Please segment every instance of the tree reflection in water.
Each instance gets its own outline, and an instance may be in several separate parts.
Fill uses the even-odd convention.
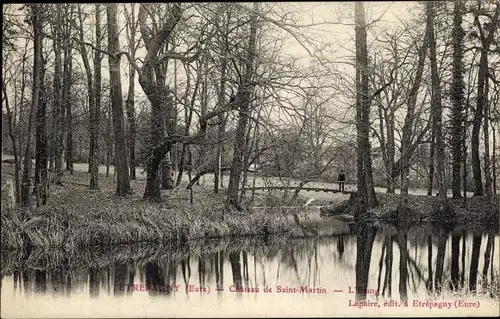
[[[337,250],[339,254],[339,257],[341,260],[344,252],[344,235],[343,237],[342,235],[338,237],[337,246]]]
[[[436,264],[436,268],[434,282],[434,288],[439,292],[441,291],[443,278],[444,260],[446,247],[446,243],[448,235],[444,229],[439,229],[438,232],[437,249]]]
[[[366,300],[366,296],[367,292],[369,275],[370,264],[374,239],[376,234],[376,230],[375,226],[363,223],[359,223],[356,230],[357,242],[356,252],[357,250],[356,261],[356,301]]]
[[[183,258],[181,262],[181,266],[183,278],[185,286],[186,293],[187,295],[187,289],[189,285],[189,282],[191,274],[190,260],[189,255],[187,258]]]
[[[89,268],[89,293],[91,297],[98,297],[99,295],[100,289],[99,272],[97,268],[96,267],[93,267]]]
[[[473,237],[472,248],[471,261],[470,265],[469,286],[469,291],[474,292],[476,291],[477,283],[478,266],[479,262],[480,249],[482,238],[482,234],[478,234],[476,233]]]
[[[399,286],[400,300],[406,302],[408,299],[407,285],[408,277],[408,265],[409,257],[407,245],[408,238],[407,237],[407,233],[399,229],[397,236],[399,249],[400,253],[399,264],[399,269],[400,275]]]
[[[234,287],[238,290],[241,291],[242,285],[241,262],[240,264],[240,253],[241,252],[237,251],[235,252],[231,252],[229,253],[229,257],[232,273]],[[237,293],[240,294],[240,292]]]
[[[459,288],[460,286],[460,282],[459,271],[460,273],[459,264],[459,251],[461,235],[459,234],[454,234],[453,236],[452,234],[451,245],[451,274],[450,289],[455,290]]]
[[[487,242],[485,251],[484,256],[484,262],[482,274],[482,278],[483,286],[487,286],[488,282],[488,269],[490,265],[491,261],[491,257],[493,256],[494,246],[494,233],[490,230],[488,233]],[[494,278],[493,277],[491,280],[492,284],[494,282]],[[492,271],[491,273],[492,277],[494,276]]]
[[[116,296],[122,296],[126,293],[125,292],[127,281],[127,275],[128,273],[126,264],[116,264],[114,270],[114,279],[113,294]],[[148,279],[146,276],[146,281],[148,281]]]
[[[372,298],[371,294],[376,288],[382,298],[406,301],[410,295],[437,295],[447,289],[456,290],[463,288],[474,291],[485,288],[495,280],[495,274],[498,270],[498,260],[495,254],[495,243],[499,240],[496,230],[472,233],[464,226],[452,230],[440,227],[423,226],[406,228],[385,225],[380,227],[369,224],[359,224],[352,228],[353,233],[339,236],[298,239],[290,239],[280,246],[244,246],[239,249],[229,249],[222,245],[222,250],[192,252],[187,251],[179,255],[163,254],[161,258],[147,257],[144,261],[129,259],[105,266],[95,263],[90,267],[72,271],[69,266],[46,270],[38,266],[32,270],[18,269],[13,272],[14,289],[22,288],[27,296],[33,293],[54,295],[67,294],[79,287],[85,286],[91,298],[98,298],[107,293],[116,297],[133,294],[134,289],[125,289],[135,284],[159,287],[163,289],[147,289],[150,296],[168,296],[175,290],[167,288],[176,286],[177,271],[180,266],[185,287],[191,284],[195,286],[215,288],[218,296],[226,296],[231,284],[240,291],[244,287],[261,287],[278,285],[293,287],[320,287],[330,289],[355,285],[338,277],[355,280],[357,302]],[[197,275],[191,279],[191,267],[197,270]],[[238,292],[239,299],[248,294]],[[229,283],[224,286],[224,276]],[[398,290],[398,296],[392,293]]]
[[[216,288],[218,292],[218,296],[222,294],[223,286],[223,280],[224,274],[223,270],[224,256],[224,252],[222,251],[221,251],[214,253],[215,279],[216,277]]]
[[[392,275],[393,253],[393,237],[390,235],[386,235],[385,238],[386,251],[385,264],[385,270],[386,268],[384,283],[382,291],[382,295],[385,295],[386,288],[387,288],[388,294],[388,299],[392,298]]]

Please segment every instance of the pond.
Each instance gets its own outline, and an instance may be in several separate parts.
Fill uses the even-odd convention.
[[[70,256],[59,252],[33,252],[28,256],[16,256],[2,251],[1,317],[225,317],[304,316],[378,316],[407,315],[442,316],[499,315],[499,230],[490,230],[486,227],[458,226],[453,229],[428,225],[417,225],[404,229],[388,226],[358,225],[348,224],[344,234],[302,239],[296,238],[252,238],[206,241],[186,244],[181,247],[157,247],[151,244],[122,247],[93,249]]]

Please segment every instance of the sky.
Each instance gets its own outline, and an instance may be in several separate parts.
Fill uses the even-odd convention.
[[[298,23],[306,25],[316,23],[326,23],[321,25],[304,28],[302,32],[311,36],[317,41],[330,44],[331,52],[323,53],[329,61],[338,61],[348,56],[352,57],[354,48],[354,31],[353,18],[354,4],[347,2],[280,2],[271,4],[280,8],[275,9],[288,12],[293,11],[297,17]],[[406,20],[410,17],[411,12],[416,6],[416,2],[365,2],[368,22],[379,19],[375,27],[388,28],[400,23],[399,19]],[[292,37],[283,48],[284,53],[291,55],[302,60],[306,66],[310,60],[310,56],[303,46],[307,46],[312,52],[312,46],[301,40],[302,44]],[[122,89],[126,95],[128,83],[128,74],[127,59],[122,57]],[[135,90],[138,97],[144,95],[136,76],[136,83]],[[126,44],[125,31],[123,31],[120,40],[121,46],[125,49]],[[137,51],[137,57],[144,57],[146,52],[144,48]],[[179,70],[178,80],[182,81],[184,77],[181,67]],[[124,17],[121,16],[120,22],[125,23]],[[107,60],[103,63],[107,66]],[[345,67],[339,64],[340,68]],[[107,73],[102,75],[107,77]]]
[[[354,33],[353,18],[354,4],[349,2],[271,2],[264,4],[273,6],[277,12],[293,12],[299,24],[321,24],[316,26],[310,26],[299,31],[311,36],[316,41],[330,44],[331,52],[323,53],[326,58],[334,61],[351,55],[354,47]],[[368,22],[379,19],[376,26],[389,27],[399,23],[398,19],[405,20],[409,18],[411,10],[415,7],[416,2],[365,2]],[[313,47],[301,40],[302,45],[292,37],[286,44],[283,51],[287,54],[304,60],[305,65],[310,60],[308,52],[304,49],[304,45],[313,51]],[[119,9],[119,20],[121,33],[120,40],[121,47],[125,50],[127,42],[124,29],[125,19],[120,4]],[[122,89],[126,95],[128,83],[128,72],[127,59],[122,57]],[[74,61],[83,68],[83,64],[80,54],[74,49]],[[144,94],[136,78],[136,93],[138,97]],[[107,58],[104,58],[103,65],[103,77],[107,78]],[[137,57],[145,57],[145,49],[139,49]],[[93,16],[91,16],[87,23],[93,23]],[[18,42],[21,46],[25,39],[19,39]],[[102,15],[103,22],[105,22],[105,11]],[[139,9],[136,4],[136,15]],[[22,4],[16,4],[19,8]],[[92,38],[86,38],[90,42]],[[138,31],[137,37],[141,36]],[[182,74],[178,75],[182,79]]]

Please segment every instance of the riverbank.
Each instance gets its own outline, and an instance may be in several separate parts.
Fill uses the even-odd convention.
[[[238,212],[223,213],[225,197],[224,191],[215,195],[212,190],[204,187],[195,187],[193,193],[193,204],[190,204],[190,193],[182,186],[175,190],[165,191],[161,202],[151,202],[142,200],[145,181],[131,181],[133,194],[126,197],[115,196],[115,183],[112,178],[101,177],[99,182],[100,190],[92,191],[88,189],[88,173],[75,172],[74,176],[68,175],[63,177],[63,186],[50,186],[48,205],[30,210],[18,208],[8,211],[2,212],[1,221],[2,236],[1,247],[8,250],[20,250],[27,247],[46,249],[62,249],[66,251],[80,250],[90,246],[127,244],[143,242],[162,243],[180,242],[200,238],[213,238],[233,236],[248,236],[287,233],[293,226],[284,216],[270,215],[260,211],[250,213]]]
[[[346,222],[353,222],[352,197],[348,202],[337,196],[329,202],[333,205],[321,208],[322,217],[318,213],[318,220],[312,222],[310,213],[302,212],[305,198],[299,197],[291,202],[283,199],[281,193],[254,194],[254,201],[250,203],[251,191],[246,193],[245,205],[272,207],[269,209],[259,209],[240,212],[233,211],[224,214],[225,188],[218,194],[214,194],[210,186],[194,186],[193,191],[193,204],[190,204],[190,193],[183,184],[175,190],[162,191],[163,199],[160,203],[141,200],[145,184],[144,180],[131,181],[132,195],[125,197],[114,196],[116,186],[113,177],[100,176],[100,191],[88,190],[89,173],[77,172],[63,177],[63,186],[50,186],[48,206],[28,210],[18,208],[2,212],[1,221],[2,236],[1,249],[14,251],[26,249],[77,251],[97,246],[134,244],[144,242],[164,244],[178,243],[205,238],[237,237],[284,234],[288,237],[301,237],[320,236],[347,226]],[[498,223],[498,210],[485,201],[485,197],[467,198],[465,206],[463,200],[450,200],[456,215],[452,221]],[[408,202],[411,212],[398,219],[406,221],[433,221],[433,213],[438,202],[436,197],[410,196]],[[396,212],[401,195],[376,193],[380,205],[372,211],[375,220],[398,220]],[[332,224],[331,218],[323,218],[332,215],[342,221],[342,225]],[[297,209],[279,209],[283,206],[292,206]],[[498,195],[495,200],[500,200]]]
[[[377,193],[376,197],[379,205],[369,211],[369,219],[390,221],[391,220],[397,220],[431,222],[449,222],[458,223],[475,222],[493,224],[499,224],[500,212],[500,195],[495,195],[490,199],[486,196],[481,196],[455,199],[451,198],[447,198],[444,204],[440,201],[438,197],[409,195],[406,204],[402,204],[402,195],[398,194]],[[351,196],[350,200],[335,203],[322,207],[321,212],[323,216],[339,216],[344,219],[350,216],[354,216],[355,210],[355,197]]]

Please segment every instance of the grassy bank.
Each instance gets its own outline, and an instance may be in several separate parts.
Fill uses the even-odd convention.
[[[381,220],[402,219],[409,221],[442,221],[463,223],[464,222],[498,223],[500,211],[500,195],[494,195],[491,200],[484,196],[457,199],[447,198],[444,206],[442,205],[438,197],[427,196],[409,195],[406,204],[402,205],[402,195],[396,194],[376,193],[378,206],[370,210],[373,218]],[[338,202],[322,208],[323,215],[354,215],[355,211],[355,198],[351,197],[348,201]]]
[[[64,186],[51,186],[48,205],[36,209],[28,210],[17,209],[3,212],[1,218],[2,239],[1,244],[2,249],[18,250],[28,246],[45,250],[52,249],[75,250],[97,245],[113,245],[146,242],[164,243],[184,241],[199,238],[214,238],[228,236],[237,236],[258,235],[287,232],[292,227],[285,219],[260,212],[248,213],[231,212],[223,214],[225,194],[214,194],[211,190],[201,187],[194,187],[194,203],[190,204],[188,191],[183,187],[163,193],[164,197],[163,202],[152,202],[141,200],[146,181],[132,181],[133,194],[127,197],[114,196],[115,184],[112,178],[100,177],[100,191],[92,191],[87,188],[88,174],[76,172],[74,176],[64,176],[63,181]]]

